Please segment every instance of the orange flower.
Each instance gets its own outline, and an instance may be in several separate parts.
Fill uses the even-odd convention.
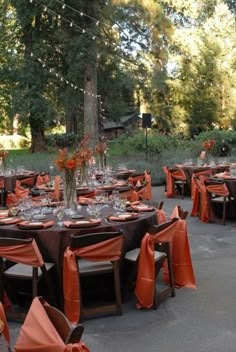
[[[68,160],[65,162],[65,167],[69,169],[75,169],[76,167],[76,160],[72,159]]]
[[[203,147],[207,149],[207,150],[211,150],[214,146],[216,142],[216,141],[212,139],[213,140],[209,140],[205,141],[202,143]]]
[[[85,138],[81,141],[79,149],[74,151],[73,153],[69,154],[67,148],[61,149],[63,150],[60,149],[58,153],[58,157],[55,161],[56,166],[58,167],[59,171],[72,170],[76,170],[77,168],[85,166],[85,165],[89,160],[92,156],[92,151],[89,147],[88,144],[88,140],[89,139]]]

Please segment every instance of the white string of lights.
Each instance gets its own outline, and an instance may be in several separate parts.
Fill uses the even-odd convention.
[[[44,10],[44,12],[48,12],[54,15],[59,19],[61,19],[68,23],[70,27],[73,27],[78,30],[82,34],[86,34],[93,40],[98,39],[96,40],[100,40],[100,38],[96,35],[90,32],[89,31],[70,20],[53,10],[47,6],[43,4],[38,0],[27,0],[31,3],[35,3],[36,7],[38,5],[42,7]],[[116,43],[108,43],[108,41],[106,39],[103,43],[106,45],[104,46],[113,46],[113,50],[115,50],[116,52],[117,48]],[[81,13],[83,16],[85,15],[81,12]]]
[[[27,0],[31,3],[35,3],[36,6],[39,5],[43,8],[45,12],[50,12],[56,16],[57,16],[58,19],[61,19],[69,23],[69,26],[79,30],[80,33],[84,34],[88,34],[91,39],[94,40],[96,39],[100,41],[102,39],[101,38],[97,36],[86,30],[80,26],[76,24],[72,21],[59,14],[47,6],[46,6],[43,4],[38,0]],[[119,48],[115,42],[114,42],[111,44],[106,40],[101,42],[106,46],[111,47],[115,52]],[[90,17],[84,13],[73,8],[72,9],[80,13],[81,16],[85,16]],[[70,7],[64,3],[63,3],[58,0],[55,0],[58,2],[66,7]],[[124,65],[128,64],[126,62],[125,64],[123,60],[123,65]],[[97,20],[96,24],[98,22]],[[130,61],[129,64],[131,64]]]
[[[41,65],[43,68],[47,69],[50,73],[54,74],[57,78],[59,78],[61,82],[65,82],[66,84],[71,86],[74,90],[78,90],[85,94],[94,98],[99,98],[102,96],[94,94],[89,92],[82,88],[77,86],[75,83],[73,83],[66,79],[61,75],[57,72],[56,72],[54,68],[50,68],[41,58],[35,56],[35,54],[31,52],[30,55],[30,56],[35,58]]]
[[[104,26],[110,27],[110,26],[103,22],[89,15],[88,15],[82,11],[78,10],[73,7],[68,5],[61,1],[57,0],[54,0],[58,3],[62,5],[62,7],[63,11],[66,7],[67,8],[79,14],[83,17],[83,16],[88,18],[92,20],[96,23],[97,26],[101,24]]]

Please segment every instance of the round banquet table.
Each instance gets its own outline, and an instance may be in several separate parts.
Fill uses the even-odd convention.
[[[125,238],[125,251],[133,249],[140,246],[141,240],[150,227],[157,224],[157,219],[156,210],[145,212],[140,212],[136,219],[125,221],[109,221],[106,219],[116,211],[111,207],[104,207],[101,211],[101,216],[102,220],[101,224],[95,227],[77,228],[68,228],[64,226],[61,227],[57,225],[44,229],[21,229],[16,226],[18,225],[0,225],[0,236],[3,237],[26,238],[34,238],[38,245],[45,261],[51,261],[56,264],[57,274],[57,283],[61,293],[63,254],[70,242],[70,235],[73,234],[77,235],[85,233],[122,230]],[[87,213],[87,205],[83,205],[80,213],[86,217],[84,218],[95,218]],[[54,220],[57,224],[57,220],[52,213],[50,214],[46,214],[46,219],[43,221]],[[65,216],[63,220],[73,220],[70,218]]]

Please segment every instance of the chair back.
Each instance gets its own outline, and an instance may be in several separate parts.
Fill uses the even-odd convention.
[[[99,262],[100,261],[110,261],[113,265],[114,270],[118,270],[118,265],[123,249],[124,237],[121,231],[116,231],[112,232],[101,232],[82,235],[71,235],[70,249],[69,246],[64,253],[63,272],[63,281],[64,299],[65,303],[64,308],[66,314],[71,323],[77,323],[80,318],[80,291],[79,266],[76,257],[83,258],[89,261]],[[70,288],[73,282],[73,290]]]
[[[149,233],[151,235],[156,235],[161,232],[169,228],[170,226],[178,221],[178,218],[173,218],[169,220],[167,220],[167,221],[157,225],[154,225],[150,228]]]
[[[21,185],[26,186],[30,188],[32,188],[34,186],[35,182],[35,176],[31,177],[28,177],[24,179],[21,179],[20,182]]]
[[[67,320],[63,313],[60,314],[55,308],[48,305],[48,303],[42,300],[37,296],[33,301],[27,315],[16,342],[14,352],[31,351],[74,351],[89,352],[87,346],[81,341],[73,343],[64,341],[63,337],[67,340],[69,339],[70,331],[66,337],[61,328],[67,324]],[[69,325],[67,331],[70,329],[74,330],[74,328]],[[55,317],[59,318],[59,322],[56,322]],[[61,332],[63,336],[61,336]]]
[[[92,233],[81,235],[71,235],[70,246],[72,250],[76,248],[80,248],[82,247],[94,245],[110,239],[122,236],[122,231],[120,230],[121,231],[107,232],[100,232]]]
[[[226,197],[229,196],[229,191],[227,186],[225,182],[221,180],[206,180],[205,183],[207,192],[211,193],[209,194],[214,194],[214,195]]]
[[[9,260],[23,264],[29,265],[31,266],[40,267],[44,265],[43,259],[36,242],[33,238],[23,239],[3,237],[0,237],[0,257],[3,257]]]
[[[84,330],[84,327],[80,324],[74,325],[72,326],[67,318],[60,310],[53,306],[48,304],[44,299],[43,297],[38,297],[40,302],[41,302],[51,322],[62,339],[66,344],[71,343],[76,343],[80,341]]]

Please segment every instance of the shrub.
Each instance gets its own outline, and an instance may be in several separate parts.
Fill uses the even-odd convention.
[[[63,134],[54,134],[46,136],[46,142],[49,147],[63,148],[68,147],[73,147],[77,146],[80,141],[82,137],[82,135],[81,134],[65,133]]]

